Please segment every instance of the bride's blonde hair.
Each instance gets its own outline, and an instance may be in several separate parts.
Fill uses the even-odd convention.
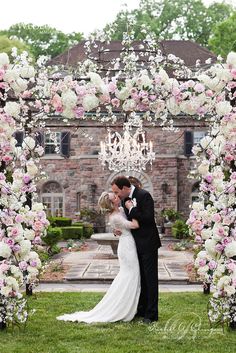
[[[113,203],[109,196],[112,193],[110,192],[104,191],[101,195],[98,201],[98,205],[102,213],[111,213],[113,212],[115,208]]]

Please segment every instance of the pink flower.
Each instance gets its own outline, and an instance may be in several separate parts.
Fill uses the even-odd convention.
[[[30,175],[26,174],[23,176],[23,180],[25,184],[28,184],[31,180],[31,179]]]
[[[204,266],[206,265],[206,259],[200,259],[199,262],[199,266],[203,267]]]
[[[113,98],[111,101],[112,106],[118,108],[120,105],[120,100],[116,98]]]
[[[220,214],[216,213],[217,214],[213,214],[212,219],[213,221],[217,223],[221,222],[221,218],[222,219]]]
[[[83,107],[76,107],[75,112],[76,117],[80,118],[83,117],[84,113],[85,112]]]
[[[28,265],[26,261],[22,261],[19,263],[19,267],[21,271],[23,271],[27,270],[27,267]]]
[[[23,219],[22,215],[18,214],[17,216],[16,214],[15,221],[17,223],[22,223],[24,219]]]
[[[214,94],[212,90],[207,90],[205,93],[207,97],[212,97]]]
[[[0,70],[0,80],[4,80],[3,79],[5,73],[5,70],[1,69]]]
[[[208,266],[210,270],[214,270],[217,266],[217,262],[213,261],[215,260],[210,260],[212,261],[209,261]]]
[[[37,262],[35,260],[31,260],[30,262],[30,266],[35,267],[37,267]]]
[[[198,93],[200,93],[204,92],[205,88],[203,84],[199,83],[198,83],[194,86],[194,90]]]
[[[234,79],[236,79],[236,70],[234,67],[231,71],[231,73]]]
[[[109,92],[114,93],[117,88],[116,84],[113,82],[109,82],[108,87]]]

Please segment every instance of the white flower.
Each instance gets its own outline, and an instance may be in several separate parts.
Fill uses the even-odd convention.
[[[177,104],[175,99],[174,97],[170,97],[166,102],[166,106],[169,111],[172,115],[177,115],[181,112],[179,104]]]
[[[22,144],[22,148],[25,149],[33,150],[34,149],[36,144],[34,139],[32,137],[28,136],[25,138],[24,139]]]
[[[34,230],[30,229],[25,229],[24,232],[25,239],[29,240],[33,240],[35,236],[35,234]]]
[[[216,254],[216,252],[215,248],[216,244],[215,240],[211,239],[207,239],[205,242],[205,248],[206,250],[210,255],[211,256],[214,258]]]
[[[14,81],[11,83],[11,87],[14,91],[17,95],[18,94],[26,90],[27,88],[27,81],[19,77],[20,78],[18,78]]]
[[[127,99],[124,103],[123,105],[123,109],[126,111],[132,111],[136,108],[136,104],[135,100],[131,99]]]
[[[33,66],[27,65],[23,65],[25,66],[21,67],[20,73],[21,77],[28,79],[34,77],[35,75],[35,71]]]
[[[43,211],[44,209],[44,205],[42,203],[36,202],[32,205],[32,211]]]
[[[228,296],[233,296],[231,295],[235,294],[236,290],[234,286],[232,286],[228,285],[224,287],[224,291],[226,292]]]
[[[99,103],[99,99],[93,94],[88,94],[90,95],[86,95],[83,99],[82,103],[83,107],[86,110],[84,111],[89,111],[95,109],[97,106],[98,108]]]
[[[132,198],[133,207],[137,207],[137,202],[136,198]]]
[[[0,53],[0,68],[5,67],[3,66],[8,66],[10,62],[9,59],[8,55],[5,53]]]
[[[2,287],[0,291],[1,295],[6,296],[4,297],[10,296],[8,295],[12,292],[12,288],[8,286],[3,286],[5,287]]]
[[[200,141],[200,145],[201,145],[203,149],[205,149],[209,147],[213,139],[213,138],[209,136],[207,136],[203,137]]]
[[[236,242],[234,239],[232,242],[227,244],[224,250],[225,251],[225,255],[230,258],[231,257],[236,256]]]
[[[10,248],[6,243],[0,242],[0,257],[6,258],[6,259],[10,257],[11,255],[11,250]]]
[[[198,170],[201,175],[205,176],[209,171],[209,162],[205,160],[203,161],[202,162],[198,167]]]
[[[37,174],[38,170],[38,169],[34,162],[31,160],[32,161],[28,161],[26,167],[27,167],[27,171],[30,176],[33,177]]]
[[[19,245],[21,246],[21,248],[20,253],[21,257],[26,256],[29,254],[31,247],[31,242],[28,240],[25,240],[21,241]]]
[[[6,102],[6,106],[5,104],[4,110],[6,113],[7,114],[11,116],[12,117],[18,118],[20,113],[20,104],[19,104],[15,102]]]
[[[204,228],[201,232],[201,235],[204,240],[209,239],[212,235],[212,230],[209,228],[205,229]]]
[[[232,108],[231,103],[227,101],[223,101],[221,102],[216,103],[215,107],[217,115],[219,116],[223,116],[229,114],[231,112]]]
[[[147,74],[142,74],[138,79],[138,87],[141,89],[143,87],[151,88],[152,86],[152,81]]]
[[[76,106],[77,100],[77,95],[72,90],[68,89],[69,90],[64,91],[61,96],[62,103],[65,108],[70,109]]]
[[[115,93],[116,97],[121,100],[124,100],[128,98],[130,94],[130,92],[128,88],[126,87],[124,87],[120,90],[116,90]]]
[[[99,87],[104,84],[102,79],[99,74],[93,72],[89,72],[88,75],[88,76],[93,84],[98,87]]]
[[[234,52],[230,52],[227,56],[227,58],[226,63],[231,66],[236,67],[236,53]]]
[[[158,74],[161,78],[162,82],[164,82],[164,83],[169,80],[169,77],[165,70],[161,69],[160,69]]]

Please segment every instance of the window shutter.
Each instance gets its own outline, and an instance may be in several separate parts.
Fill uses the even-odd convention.
[[[188,157],[194,154],[192,152],[193,142],[193,132],[191,131],[185,131],[184,138],[184,155]]]
[[[61,155],[64,157],[69,158],[70,154],[70,132],[66,131],[68,132],[62,132],[61,135]]]
[[[38,131],[35,133],[35,137],[36,145],[44,146],[44,134],[42,132]]]
[[[23,142],[24,136],[24,132],[22,131],[16,131],[14,134],[15,139],[17,140],[16,147],[21,147]]]

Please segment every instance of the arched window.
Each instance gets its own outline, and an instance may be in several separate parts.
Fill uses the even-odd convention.
[[[63,211],[63,192],[62,188],[59,183],[54,181],[51,181],[44,184],[42,190],[42,203],[46,206],[46,210],[47,216],[63,216],[64,212]]]
[[[191,203],[192,203],[199,200],[199,189],[200,183],[199,181],[195,183],[194,183],[192,187],[191,198]]]

